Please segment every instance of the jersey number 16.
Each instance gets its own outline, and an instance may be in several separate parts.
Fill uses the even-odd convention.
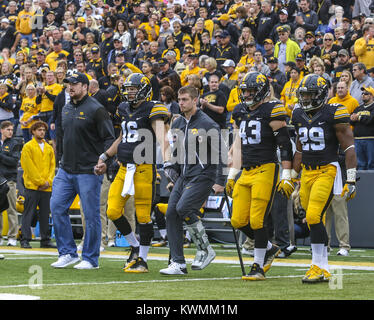
[[[138,139],[137,124],[135,121],[127,121],[129,122],[124,121],[121,123],[122,131],[122,142],[124,143],[128,142],[129,143],[133,143],[137,141]]]

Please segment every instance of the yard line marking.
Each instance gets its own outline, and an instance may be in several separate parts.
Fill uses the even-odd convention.
[[[116,285],[129,284],[152,283],[161,283],[182,282],[205,281],[233,280],[241,280],[241,277],[224,277],[220,278],[214,277],[216,278],[188,278],[153,280],[122,281],[97,282],[84,282],[78,283],[80,282],[64,283],[54,283],[44,284],[40,286],[47,287],[72,286],[76,286],[107,285]],[[29,287],[31,286],[28,284],[22,284],[18,285],[10,285],[0,286],[0,289],[11,289]],[[299,278],[303,275],[281,275],[279,276],[268,276],[265,278],[269,279],[292,278]],[[348,276],[361,275],[366,274],[373,275],[373,273],[343,273],[343,276]],[[38,287],[36,285],[30,287]]]

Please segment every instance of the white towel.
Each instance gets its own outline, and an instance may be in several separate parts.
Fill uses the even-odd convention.
[[[333,191],[334,195],[340,195],[343,189],[342,177],[341,168],[338,162],[332,162],[331,164],[335,166],[336,166],[337,170],[334,182],[334,189]]]
[[[126,169],[127,170],[126,172],[125,179],[122,192],[121,195],[122,197],[126,197],[126,195],[130,195],[130,196],[135,194],[134,181],[134,176],[136,169],[136,165],[134,164],[127,164]]]

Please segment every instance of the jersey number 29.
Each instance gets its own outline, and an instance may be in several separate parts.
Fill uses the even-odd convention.
[[[308,130],[308,128],[304,127],[300,127],[298,132],[299,136],[299,140],[302,145],[302,149],[305,151],[310,151],[308,150],[316,151],[323,150],[325,147],[325,143],[324,132],[322,128],[320,127],[313,127]]]

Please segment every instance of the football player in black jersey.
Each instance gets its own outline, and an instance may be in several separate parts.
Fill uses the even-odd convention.
[[[304,77],[297,90],[299,106],[292,111],[292,122],[297,133],[296,150],[293,162],[292,178],[296,177],[302,168],[300,184],[300,196],[301,206],[306,210],[306,220],[309,226],[312,252],[312,262],[310,268],[302,279],[302,283],[313,283],[325,281],[329,281],[331,275],[328,270],[328,259],[327,250],[328,238],[324,224],[324,215],[335,193],[342,192],[343,197],[346,193],[348,200],[354,198],[356,191],[356,158],[353,135],[349,123],[350,116],[345,106],[338,104],[327,104],[328,92],[328,83],[323,77],[313,74]],[[338,162],[338,145],[344,150],[347,172],[347,179],[343,189],[340,174],[340,168]]]
[[[131,253],[124,267],[124,271],[138,273],[148,272],[147,256],[153,235],[153,225],[151,219],[151,210],[155,189],[156,174],[155,161],[156,140],[160,143],[161,149],[165,155],[170,153],[167,138],[168,125],[166,123],[169,117],[169,113],[166,107],[161,103],[150,101],[152,94],[152,88],[149,80],[144,74],[134,73],[127,77],[124,83],[124,95],[126,101],[121,103],[118,108],[118,116],[121,120],[122,131],[119,137],[107,151],[101,155],[96,168],[98,174],[105,172],[105,161],[116,154],[121,166],[109,190],[107,214],[131,246]],[[136,214],[139,226],[140,243],[132,231],[129,223],[123,213],[124,206],[130,195],[134,195]]]
[[[239,95],[241,103],[236,106],[233,111],[234,128],[239,129],[239,133],[236,136],[233,147],[233,164],[229,172],[226,190],[228,194],[232,194],[233,204],[231,223],[233,227],[240,230],[255,241],[254,256],[254,262],[248,275],[241,277],[245,280],[265,280],[265,275],[276,255],[280,253],[279,247],[272,244],[268,239],[266,223],[269,214],[276,189],[283,192],[288,198],[294,190],[294,186],[291,180],[292,152],[292,146],[286,125],[286,111],[283,105],[278,101],[270,101],[271,91],[269,82],[266,76],[257,72],[251,72],[246,74],[239,86]],[[279,175],[279,168],[277,154],[277,147],[279,145],[283,170],[281,181],[278,185]],[[234,182],[241,168],[243,169],[240,178]]]

